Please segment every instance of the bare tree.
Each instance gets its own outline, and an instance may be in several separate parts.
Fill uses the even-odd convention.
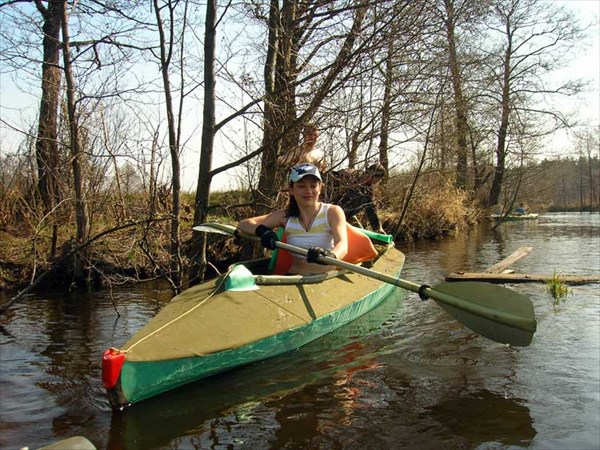
[[[208,0],[206,6],[204,50],[204,98],[202,136],[199,169],[198,183],[195,202],[194,223],[199,224],[205,222],[208,212],[210,188],[212,176],[211,169],[214,145],[215,127],[215,89],[216,81],[215,70],[216,48],[217,18],[217,5],[216,0]],[[206,264],[206,234],[195,232],[193,241],[198,253],[190,271],[190,281],[196,281],[203,278]]]
[[[171,272],[170,277],[176,293],[180,291],[182,261],[181,263],[179,228],[181,203],[180,199],[181,181],[179,153],[180,149],[180,132],[181,116],[179,116],[178,127],[176,123],[176,112],[174,108],[172,90],[170,79],[170,64],[174,56],[175,36],[175,10],[179,3],[167,0],[161,8],[158,0],[153,0],[154,9],[159,33],[160,51],[160,64],[166,105],[169,147],[171,159],[172,175],[172,209],[170,254],[171,262]],[[185,21],[187,16],[188,2],[184,2],[183,24],[181,28],[180,43],[182,49],[184,45],[185,29]],[[167,33],[165,29],[165,22],[161,16],[161,10],[166,9],[168,16],[167,23],[169,28]],[[180,87],[180,100],[179,111],[181,115],[184,89],[183,80]]]
[[[588,197],[590,211],[595,206],[600,206],[600,200],[598,194],[598,175],[594,170],[594,162],[597,161],[600,155],[600,128],[596,127],[591,129],[587,126],[582,132],[576,133],[576,144],[579,150],[580,157],[579,162],[582,172],[585,160],[587,165]],[[583,186],[583,175],[580,176],[580,186]],[[583,205],[583,198],[581,198],[581,205]]]
[[[68,5],[66,0],[61,3],[60,9],[61,11],[61,20],[63,60],[65,75],[68,118],[69,140],[69,145],[73,177],[73,185],[75,196],[76,226],[77,224],[76,243],[81,245],[88,236],[88,220],[87,207],[84,192],[84,183],[82,169],[84,155],[81,149],[81,143],[79,139],[79,122],[76,104],[76,86],[73,72],[70,46],[69,23]]]
[[[493,20],[489,24],[492,39],[501,35],[504,41],[501,48],[492,48],[488,58],[488,65],[493,82],[488,93],[489,98],[493,100],[492,107],[500,110],[497,128],[496,159],[493,178],[487,201],[488,206],[498,204],[504,179],[508,152],[508,141],[512,130],[526,132],[532,137],[551,133],[560,128],[570,126],[569,120],[565,115],[554,109],[540,109],[538,103],[541,97],[549,97],[553,95],[574,95],[582,89],[582,83],[575,81],[569,81],[553,86],[546,82],[546,75],[565,62],[565,51],[581,38],[581,29],[576,20],[564,10],[546,2],[535,0],[496,0],[493,5]],[[528,123],[535,123],[539,130],[532,129],[531,125],[524,126]]]
[[[457,157],[456,172],[456,185],[464,188],[467,184],[468,173],[467,172],[467,132],[468,128],[467,117],[467,109],[465,99],[463,94],[462,79],[456,41],[456,32],[457,20],[454,0],[444,0],[446,33],[448,45],[448,57],[454,95],[456,150]]]
[[[38,190],[44,206],[44,214],[48,215],[60,201],[61,196],[59,183],[60,173],[59,167],[60,159],[58,144],[58,109],[61,89],[60,48],[61,11],[59,2],[49,2],[47,9],[40,0],[35,0],[36,7],[44,19],[43,30],[42,92],[39,110],[38,129],[36,144],[36,158],[38,169]],[[54,256],[56,252],[58,228],[58,224],[53,220],[51,255]]]
[[[400,132],[406,134],[406,125],[412,122],[411,118],[416,110],[415,106],[418,102],[408,94],[414,89],[419,90],[418,84],[421,77],[427,77],[429,63],[421,60],[422,45],[432,33],[429,27],[427,11],[427,2],[413,2],[405,4],[394,4],[396,19],[384,31],[387,42],[380,53],[384,55],[381,65],[383,92],[380,110],[380,118],[378,155],[379,163],[385,168],[388,175],[390,168],[390,153],[393,148],[390,139],[390,134]],[[421,99],[420,103],[428,103],[424,96],[420,95]],[[422,124],[422,117],[419,112],[417,121]]]
[[[368,17],[369,7],[360,1],[338,7],[336,2],[308,4],[292,0],[285,0],[280,10],[276,1],[272,2],[269,12],[269,51],[265,68],[265,83],[266,87],[264,125],[264,138],[259,191],[261,195],[268,195],[275,191],[278,184],[277,156],[298,144],[298,132],[304,122],[313,118],[326,98],[341,90],[347,81],[352,78],[369,49],[383,41],[380,32],[393,21],[393,17],[388,17],[374,28],[372,33],[366,33],[365,21]],[[318,67],[313,73],[304,69],[310,66],[310,60],[317,57],[319,50],[326,52],[331,63]],[[326,36],[319,36],[316,31],[326,29]],[[328,30],[327,21],[331,22]],[[298,92],[301,85],[302,93]]]

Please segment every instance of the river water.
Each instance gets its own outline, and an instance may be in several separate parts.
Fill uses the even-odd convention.
[[[600,285],[571,286],[568,297],[557,304],[542,284],[507,285],[532,299],[539,328],[529,348],[509,348],[475,335],[443,312],[433,301],[422,302],[415,294],[399,292],[375,310],[326,337],[292,353],[235,370],[140,403],[116,414],[111,412],[101,384],[100,357],[107,347],[122,344],[169,300],[167,287],[152,282],[136,287],[123,287],[109,292],[30,296],[0,318],[0,449],[33,448],[76,435],[86,436],[100,449],[567,449],[600,449]],[[440,240],[401,246],[408,258],[402,277],[418,283],[437,283],[453,270],[480,271],[504,258],[523,245],[535,247],[532,253],[512,268],[523,273],[600,274],[600,214],[546,214],[534,222],[505,223],[493,231],[490,224]]]

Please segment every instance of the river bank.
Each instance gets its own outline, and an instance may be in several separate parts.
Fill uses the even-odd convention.
[[[76,277],[72,258],[74,230],[72,226],[59,226],[56,238],[59,245],[55,255],[51,255],[53,232],[51,225],[31,220],[17,223],[6,223],[0,230],[0,290],[9,295],[17,293],[31,284],[42,274],[47,272],[39,288],[65,292],[77,288],[98,289],[164,277],[169,273],[170,234],[167,205],[163,207],[163,215],[150,221],[145,216],[144,199],[137,199],[138,206],[131,208],[128,222],[115,221],[109,210],[99,215],[103,220],[96,224],[88,246],[80,253],[84,270]],[[395,236],[396,244],[431,239],[438,239],[454,231],[465,231],[486,220],[490,212],[483,209],[464,192],[453,187],[450,183],[437,180],[413,194],[414,199],[408,205],[406,201],[406,185],[397,181],[390,184],[386,190],[378,193],[379,213],[384,229]],[[210,221],[232,223],[254,214],[253,203],[248,201],[249,192],[228,191],[216,194],[210,200],[216,205],[227,205],[214,208]],[[239,244],[230,239],[226,244],[220,236],[208,235],[209,278],[215,274],[213,267],[220,271],[226,269],[229,264],[239,261],[243,252]],[[195,252],[192,247],[193,197],[188,194],[182,198],[182,211],[180,231],[181,252],[185,278]],[[359,223],[367,223],[359,214]]]
[[[131,283],[162,277],[169,272],[169,223],[165,220],[149,225],[143,221],[131,221],[131,226],[108,223],[102,229],[116,229],[96,240],[82,252],[86,271],[83,279],[75,279],[72,257],[67,256],[73,250],[71,237],[73,230],[66,227],[59,228],[58,242],[63,243],[54,256],[49,256],[53,231],[48,227],[37,230],[15,227],[0,230],[0,290],[10,294],[25,288],[44,272],[52,270],[51,274],[45,278],[39,288],[62,291],[72,289],[78,286],[88,289],[98,289],[116,284]],[[379,214],[384,228],[388,233],[396,234],[396,242],[403,242],[440,237],[451,231],[472,226],[481,218],[483,213],[469,204],[465,206],[462,195],[451,199],[452,193],[441,196],[432,192],[429,198],[423,197],[418,205],[408,210],[400,226],[398,208],[382,207]],[[223,270],[230,264],[238,261],[243,253],[240,245],[232,240],[225,244],[221,236],[209,235],[207,260],[218,270]],[[184,208],[187,213],[181,219],[181,233],[183,268],[190,267],[194,251],[191,247],[192,231],[192,219],[191,208]],[[234,210],[232,214],[211,216],[211,222],[234,223],[253,214],[252,209],[247,206]],[[231,195],[223,200],[233,203],[240,202],[240,198]],[[106,232],[101,230],[96,235]]]

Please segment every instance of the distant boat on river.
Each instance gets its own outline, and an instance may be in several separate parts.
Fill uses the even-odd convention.
[[[529,213],[527,214],[510,214],[506,215],[498,214],[492,214],[490,219],[497,221],[509,221],[532,220],[537,220],[539,215],[540,214],[534,213]]]

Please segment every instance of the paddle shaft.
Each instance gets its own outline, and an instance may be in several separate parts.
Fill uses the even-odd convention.
[[[529,345],[537,326],[531,302],[528,298],[509,289],[491,285],[487,283],[441,283],[434,286],[420,285],[340,260],[319,255],[318,261],[385,282],[420,294],[421,298],[432,298],[449,314],[464,325],[482,335],[498,342],[521,346]],[[234,226],[224,224],[206,223],[194,227],[195,231],[211,232],[233,236],[239,234],[246,238],[258,240],[257,236],[237,232]],[[304,256],[308,254],[308,250],[278,241],[274,244],[280,249]]]
[[[422,294],[435,300],[453,306],[462,310],[484,318],[527,331],[531,331],[531,321],[512,314],[483,306],[475,303],[467,302],[457,297],[443,292],[437,291],[431,287],[423,287],[419,285],[403,279],[394,277],[357,265],[333,258],[319,255],[318,260],[323,263],[345,269],[414,292]],[[276,244],[278,248],[285,250],[304,256],[309,252],[305,249],[301,248],[279,241]],[[250,238],[257,239],[253,236],[245,235]]]

